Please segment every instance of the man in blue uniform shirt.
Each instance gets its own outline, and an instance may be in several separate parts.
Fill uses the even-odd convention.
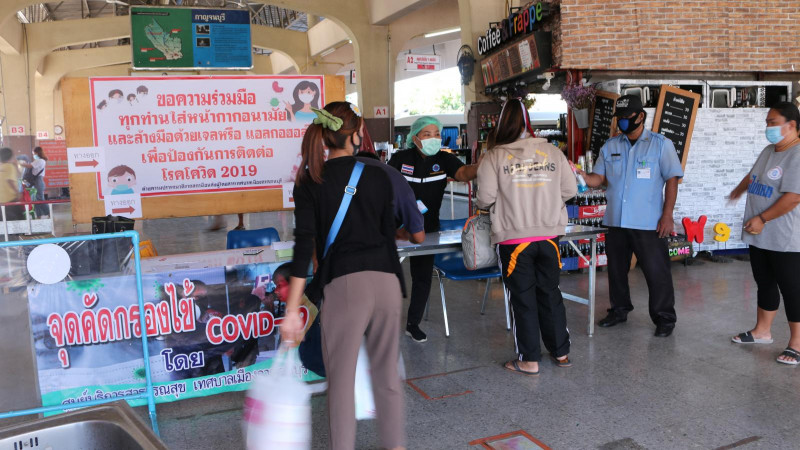
[[[656,326],[655,336],[668,337],[675,327],[674,291],[666,238],[674,231],[673,210],[676,199],[679,179],[683,177],[682,167],[672,142],[664,136],[644,129],[646,115],[639,97],[627,95],[617,99],[615,115],[618,119],[618,127],[623,134],[609,139],[601,149],[592,174],[582,172],[588,185],[594,188],[607,183],[607,207],[603,223],[609,228],[606,238],[608,261],[609,295],[611,306],[606,317],[597,324],[602,327],[612,327],[627,320],[627,314],[633,310],[628,281],[628,275],[632,254],[635,254],[644,274],[649,289],[649,314]]]

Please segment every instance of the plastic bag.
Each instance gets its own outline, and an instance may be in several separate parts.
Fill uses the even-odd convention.
[[[299,378],[302,371],[296,348],[278,351],[269,374],[256,377],[247,393],[244,403],[244,429],[246,448],[252,450],[308,449],[311,445],[312,427],[310,398],[311,388]]]
[[[376,414],[373,390],[372,388],[370,367],[365,340],[363,340],[358,355],[355,376],[355,415],[357,420],[376,419]],[[405,380],[406,374],[402,352],[398,357],[398,375],[401,380]]]
[[[370,366],[365,343],[363,340],[358,355],[355,376],[355,415],[357,420],[372,419],[376,417],[374,397],[372,388]]]
[[[462,243],[462,255],[465,268],[469,270],[474,270],[492,267],[496,267],[498,263],[495,245],[491,244],[491,219],[489,214],[480,213],[467,219],[465,226],[462,231],[461,241]]]

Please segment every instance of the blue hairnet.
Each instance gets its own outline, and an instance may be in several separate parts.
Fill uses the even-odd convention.
[[[410,132],[406,140],[406,147],[411,147],[413,144],[413,137],[417,135],[421,130],[427,126],[432,125],[436,125],[441,133],[442,128],[442,124],[439,120],[434,117],[430,116],[423,116],[419,118],[412,124]]]

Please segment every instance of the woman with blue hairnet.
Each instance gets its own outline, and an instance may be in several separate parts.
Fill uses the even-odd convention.
[[[423,116],[414,122],[406,142],[407,149],[398,152],[390,159],[389,164],[402,173],[412,188],[424,217],[424,230],[427,233],[439,231],[439,213],[448,177],[463,182],[471,181],[476,178],[478,164],[465,165],[453,154],[446,152],[440,152],[442,124],[435,117]],[[412,286],[407,322],[406,332],[415,342],[426,342],[427,336],[419,327],[427,302],[431,286],[434,255],[409,257]]]

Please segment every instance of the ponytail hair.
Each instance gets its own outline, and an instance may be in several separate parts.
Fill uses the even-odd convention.
[[[531,136],[534,134],[531,128],[529,120],[528,112],[520,98],[510,98],[504,103],[497,125],[490,133],[488,147],[490,149],[497,146],[515,142],[526,129]]]
[[[327,104],[323,109],[332,115],[342,120],[342,125],[338,130],[334,131],[328,128],[325,123],[312,123],[306,130],[301,147],[302,162],[297,174],[297,184],[310,182],[319,184],[323,182],[324,154],[325,147],[331,150],[343,149],[349,137],[360,130],[363,124],[363,118],[356,112],[356,108],[348,102],[339,101]]]

